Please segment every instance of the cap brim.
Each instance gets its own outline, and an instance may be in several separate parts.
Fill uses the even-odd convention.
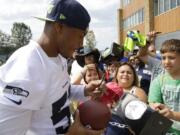
[[[33,17],[37,19],[42,21],[46,21],[55,22],[54,20],[44,17],[32,16]]]

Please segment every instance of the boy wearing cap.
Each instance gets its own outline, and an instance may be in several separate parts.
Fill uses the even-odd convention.
[[[96,131],[83,127],[80,121],[78,112],[77,111],[75,121],[71,126],[70,117],[69,105],[71,97],[82,100],[87,96],[93,94],[93,90],[100,85],[100,80],[92,82],[85,87],[81,85],[71,85],[68,73],[67,72],[67,63],[66,58],[71,57],[74,51],[82,46],[83,38],[85,35],[90,21],[90,17],[87,11],[81,4],[74,0],[53,0],[50,4],[46,19],[40,18],[46,21],[43,33],[37,42],[31,41],[28,45],[21,48],[16,51],[0,69],[0,135],[59,135],[63,134],[70,135],[87,135],[85,134],[97,135],[101,133],[101,131]]]

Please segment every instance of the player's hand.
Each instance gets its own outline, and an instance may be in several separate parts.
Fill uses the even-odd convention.
[[[76,111],[75,118],[75,120],[71,127],[69,129],[67,134],[65,135],[100,135],[105,131],[103,130],[93,130],[85,127],[81,124],[80,120],[79,111]]]
[[[101,80],[94,80],[92,81],[86,85],[85,90],[85,96],[91,96],[92,98],[96,98],[100,96],[104,93],[106,89],[105,82]]]

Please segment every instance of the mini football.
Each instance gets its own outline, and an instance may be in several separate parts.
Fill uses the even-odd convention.
[[[98,130],[106,128],[109,121],[111,117],[111,113],[108,107],[104,104],[100,102],[93,100],[89,100],[85,102],[80,105],[79,104],[78,110],[79,108],[80,119],[81,123],[85,126],[91,128],[95,130]]]

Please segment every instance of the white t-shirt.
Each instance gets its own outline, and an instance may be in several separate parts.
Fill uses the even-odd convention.
[[[48,57],[41,47],[35,42],[31,40],[30,44],[19,49],[14,53],[4,65],[0,67],[0,135],[53,135],[62,134],[66,133],[68,128],[70,124],[70,112],[69,110],[70,96],[81,99],[82,100],[84,96],[84,86],[76,86],[70,85],[70,80],[69,76],[67,72],[67,64],[66,59],[59,55],[56,57]]]
[[[72,64],[71,72],[70,76],[71,78],[71,82],[74,82],[75,77],[76,79],[77,74],[81,72],[83,68],[84,67],[82,67],[78,64],[76,60],[74,60]]]

